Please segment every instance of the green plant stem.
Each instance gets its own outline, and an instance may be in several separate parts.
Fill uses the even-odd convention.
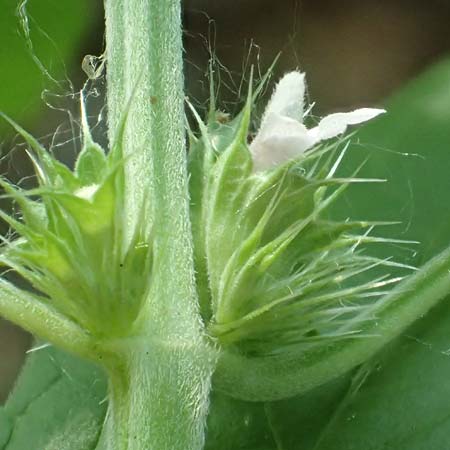
[[[303,393],[343,374],[358,365],[366,361],[384,346],[399,335],[409,326],[424,315],[450,292],[450,246],[426,264],[417,272],[400,283],[373,309],[368,314],[368,320],[361,327],[361,337],[343,340],[326,346],[322,346],[297,356],[260,358],[246,358],[235,353],[223,352],[217,366],[214,386],[232,396],[251,401],[273,401]]]
[[[209,393],[209,377],[203,381],[206,385],[199,384],[192,386],[191,381],[199,365],[203,365],[208,371],[209,355],[199,353],[197,346],[188,346],[184,343],[166,343],[142,340],[129,346],[125,365],[116,367],[109,371],[110,385],[110,418],[106,431],[107,448],[136,450],[159,449],[202,449],[204,442],[203,420],[205,405],[204,393]],[[190,364],[184,364],[188,359]]]
[[[206,342],[198,308],[198,301],[195,287],[192,242],[190,227],[184,122],[184,106],[180,0],[105,0],[106,21],[108,102],[110,138],[112,142],[127,103],[131,99],[124,139],[125,171],[125,203],[127,210],[129,234],[137,226],[145,225],[150,228],[155,262],[148,299],[138,321],[137,330],[138,337],[126,351],[121,352],[122,362],[110,371],[111,400],[110,405],[109,448],[116,450],[198,450],[203,448],[205,423],[207,411],[211,376],[214,368],[214,352]]]

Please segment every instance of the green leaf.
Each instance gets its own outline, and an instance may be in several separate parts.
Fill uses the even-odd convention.
[[[250,403],[232,399],[219,393],[214,392],[211,397],[211,402],[210,413],[208,418],[205,450],[278,450],[276,443],[263,403]]]
[[[374,362],[372,371],[357,393],[349,398],[336,412],[335,416],[323,430],[315,450],[355,450],[363,448],[367,450],[410,450],[445,449],[450,447],[450,409],[448,401],[450,397],[450,359],[449,355],[450,303],[446,301],[401,338],[397,345],[384,355]]]
[[[351,385],[351,377],[344,376],[311,391],[303,395],[280,401],[266,404],[266,411],[273,433],[277,438],[278,446],[277,450],[312,450],[323,430],[334,416],[334,412],[339,406],[347,394]]]
[[[5,450],[22,450],[30,448],[30,442],[35,449],[56,450],[94,450],[97,442],[106,411],[106,384],[104,375],[94,366],[55,349],[45,348],[32,353],[28,359],[13,392],[5,405],[0,411],[0,449]]]

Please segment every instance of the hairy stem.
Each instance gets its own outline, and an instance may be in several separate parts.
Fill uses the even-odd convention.
[[[151,343],[142,341],[140,346],[135,344],[130,348],[125,366],[113,368],[110,372],[110,419],[107,425],[106,438],[109,448],[140,450],[199,449],[203,448],[204,438],[203,421],[205,409],[208,405],[205,395],[209,393],[210,385],[210,378],[197,379],[195,386],[191,382],[200,365],[208,372],[209,358],[208,354],[201,354],[196,346],[162,344],[155,341]]]
[[[184,122],[184,106],[180,0],[105,0],[108,71],[108,98],[110,138],[112,142],[127,101],[131,99],[124,140],[126,201],[129,234],[137,226],[145,225],[151,232],[155,263],[146,304],[138,322],[139,337],[129,351],[124,351],[121,367],[111,372],[111,420],[116,431],[109,447],[115,450],[179,450],[202,449],[204,439],[204,424],[207,411],[210,381],[214,363],[213,351],[206,342],[198,308],[198,300],[195,287],[192,242],[189,217]]]

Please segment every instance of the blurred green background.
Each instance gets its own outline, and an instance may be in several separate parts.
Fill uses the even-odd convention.
[[[339,205],[338,214],[366,219],[401,220],[402,224],[385,233],[420,241],[419,247],[391,248],[392,255],[405,262],[419,265],[450,243],[450,176],[450,2],[446,0],[277,0],[185,0],[184,8],[187,90],[200,104],[206,97],[205,73],[211,48],[224,67],[222,73],[224,108],[237,100],[240,76],[249,60],[258,63],[262,71],[270,65],[277,54],[282,51],[276,73],[299,68],[307,73],[309,99],[315,102],[314,113],[319,115],[361,106],[386,106],[389,114],[365,128],[358,134],[346,164],[347,170],[368,157],[364,175],[389,179],[384,186],[352,189]],[[73,153],[71,115],[76,117],[77,95],[86,78],[80,63],[86,54],[99,55],[103,52],[103,22],[101,1],[93,0],[0,0],[0,109],[28,128],[46,144],[55,147],[67,161]],[[409,366],[395,367],[380,376],[392,391],[403,389],[392,381],[397,373],[413,384],[409,368],[419,371],[424,381],[439,384],[443,373],[450,372],[446,359],[432,359],[432,353],[408,339],[402,343],[402,351],[409,356]],[[4,399],[12,385],[31,341],[29,337],[9,323],[3,322],[0,328],[0,398]],[[20,140],[0,123],[1,173],[17,181],[27,178],[30,169],[20,150]],[[420,324],[417,333],[425,333],[441,355],[450,347],[445,332],[449,314],[444,306]],[[336,441],[335,427],[344,431],[336,448],[349,449],[344,432],[354,437],[352,412],[327,424],[327,432],[317,445],[317,449],[331,449]],[[320,419],[307,424],[312,434],[321,428],[328,411],[335,404],[335,394],[344,388],[339,382],[320,392],[323,411],[314,410],[317,397],[311,394],[312,416]],[[301,410],[295,402],[274,405],[261,421],[272,417],[276,428],[278,410],[301,422]],[[291,422],[279,423],[284,448],[298,448],[298,430]],[[379,396],[376,379],[369,382],[369,403],[390,395]],[[420,362],[428,358],[427,363],[440,376],[421,372]],[[417,396],[417,409],[428,404],[427,390]],[[91,103],[89,115],[100,116],[101,101]],[[240,405],[229,414],[252,414],[245,405]],[[396,413],[399,418],[410,399],[406,395]],[[101,93],[105,84],[100,78],[92,84]],[[442,450],[443,446],[431,447],[427,440],[422,449]],[[440,383],[444,399],[448,384]],[[261,450],[265,437],[256,438]],[[357,443],[355,449],[364,448],[364,443]],[[397,448],[395,442],[390,446],[373,448]],[[404,443],[399,448],[413,448]],[[311,400],[302,399],[303,406]],[[447,414],[443,408],[441,420]]]

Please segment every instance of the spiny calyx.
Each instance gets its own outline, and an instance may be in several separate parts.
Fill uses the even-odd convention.
[[[250,145],[248,140],[253,99],[250,94],[246,105],[238,117],[226,123],[211,113],[208,123],[203,123],[194,111],[199,127],[199,134],[191,133],[190,172],[191,212],[194,235],[197,281],[202,313],[210,336],[221,345],[224,362],[231,356],[241,361],[240,377],[249,378],[240,385],[258,385],[257,377],[264,378],[264,368],[286,367],[287,361],[300,361],[308,355],[320,353],[323,349],[349,339],[364,337],[365,323],[372,321],[377,302],[401,276],[392,276],[383,269],[388,266],[397,271],[406,268],[393,262],[372,257],[364,252],[364,243],[385,241],[368,235],[376,223],[361,221],[333,221],[327,217],[327,209],[351,183],[382,181],[357,178],[356,174],[343,178],[335,175],[347,148],[348,139],[309,149],[292,138],[292,128],[273,130],[278,135],[269,151],[277,152],[277,141],[284,149],[289,146],[284,162],[262,169],[258,152],[267,150],[268,140],[261,148],[258,135]],[[267,400],[297,393],[298,386],[283,387],[282,394],[277,393],[277,379],[261,382],[260,394],[257,387],[248,393],[236,386],[221,384],[221,380],[233,379],[233,363],[219,363],[217,376],[218,386],[234,396],[250,400]],[[276,92],[269,106],[283,110]],[[335,135],[345,130],[346,125],[339,127]],[[270,120],[270,114],[265,114],[263,122]]]
[[[129,244],[124,238],[126,224],[123,205],[123,161],[120,137],[108,154],[92,139],[83,110],[83,147],[78,157],[73,171],[58,161],[40,145],[38,141],[11,120],[3,116],[26,140],[30,148],[29,155],[34,165],[39,187],[26,191],[16,187],[4,180],[0,181],[7,196],[12,198],[20,207],[21,217],[13,217],[1,211],[1,216],[16,233],[12,238],[4,240],[0,258],[1,263],[13,269],[41,294],[34,299],[47,304],[79,325],[89,333],[99,338],[114,338],[130,334],[134,323],[140,312],[148,287],[152,262],[152,254],[148,238],[141,229],[135,229]]]

